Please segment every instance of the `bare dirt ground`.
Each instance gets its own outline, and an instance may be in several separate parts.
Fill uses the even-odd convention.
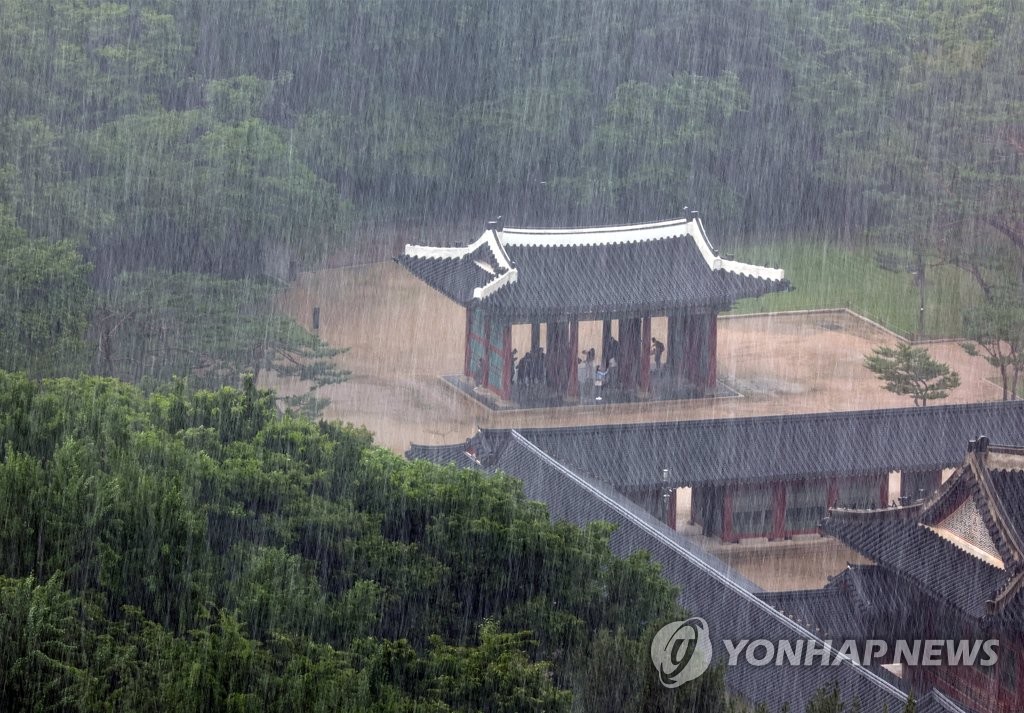
[[[828,537],[807,536],[790,542],[755,542],[709,546],[708,550],[749,579],[768,591],[783,591],[819,589],[825,586],[831,577],[839,574],[850,564],[867,564],[871,562],[835,539]]]
[[[895,344],[895,336],[849,313],[828,312],[722,317],[719,322],[718,379],[741,396],[681,401],[603,405],[514,411],[493,411],[442,382],[440,375],[462,373],[465,314],[461,308],[411,276],[397,264],[389,262],[303,273],[283,297],[283,308],[303,324],[310,325],[313,306],[321,306],[320,336],[328,343],[349,349],[337,361],[353,373],[349,381],[321,390],[332,401],[324,416],[368,427],[380,444],[401,453],[413,442],[427,444],[451,443],[471,436],[478,427],[543,426],[713,418],[909,406],[911,399],[888,393],[863,365],[863,357],[879,344]],[[945,402],[970,402],[1000,399],[997,372],[980,358],[969,357],[954,341],[926,344],[931,355],[958,370],[962,383]],[[583,323],[580,330],[581,349],[600,343],[600,323]],[[265,384],[285,393],[294,393],[298,385],[276,381]],[[666,328],[664,319],[653,320],[653,333],[664,341]],[[521,353],[529,330],[516,328],[514,335]]]
[[[896,336],[852,314],[836,311],[723,317],[719,321],[718,378],[740,396],[682,401],[602,405],[494,412],[441,380],[441,375],[462,373],[465,326],[464,310],[420,282],[395,263],[388,261],[354,267],[326,269],[302,274],[282,298],[282,307],[302,324],[310,326],[313,306],[321,306],[320,336],[331,345],[349,349],[337,361],[353,373],[349,381],[320,390],[332,400],[324,417],[368,427],[378,443],[400,453],[414,443],[428,444],[455,443],[472,435],[478,427],[548,426],[697,419],[911,406],[911,399],[886,392],[877,378],[863,366],[863,357],[879,344],[895,344]],[[828,537],[803,542],[727,545],[709,543],[709,548],[749,578],[768,590],[818,588],[850,562],[863,562],[862,557]],[[962,384],[946,402],[975,402],[1001,398],[997,371],[980,359],[969,357],[955,341],[926,344],[930,353],[959,372]],[[600,322],[580,324],[580,349],[600,344]],[[523,353],[529,327],[513,329],[513,339]],[[298,384],[267,381],[266,385],[285,393],[295,393]],[[665,319],[653,320],[653,334],[665,341]]]

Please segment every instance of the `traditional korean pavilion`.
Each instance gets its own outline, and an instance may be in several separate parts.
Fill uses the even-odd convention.
[[[963,464],[930,498],[910,506],[880,509],[832,509],[822,524],[822,531],[837,538],[875,563],[867,566],[852,566],[837,576],[823,590],[765,594],[761,598],[802,622],[835,637],[858,639],[911,640],[943,639],[998,640],[998,662],[993,666],[968,665],[906,666],[904,676],[919,691],[937,688],[969,710],[1015,713],[1024,710],[1024,448],[991,445],[986,437],[970,441]]]
[[[578,397],[579,321],[603,322],[601,364],[615,357],[617,387],[642,396],[650,392],[651,317],[668,317],[665,367],[671,388],[701,395],[713,392],[716,386],[717,316],[737,300],[789,289],[782,270],[742,263],[721,256],[708,239],[698,214],[692,211],[684,218],[657,223],[584,229],[521,229],[491,221],[479,239],[460,247],[408,245],[396,260],[413,274],[466,309],[464,376],[502,399],[512,399],[513,369],[512,326],[531,324],[530,355],[543,353],[543,379],[548,389],[569,399]],[[541,345],[541,325],[545,325],[546,344]],[[612,322],[617,321],[617,334],[613,334]]]

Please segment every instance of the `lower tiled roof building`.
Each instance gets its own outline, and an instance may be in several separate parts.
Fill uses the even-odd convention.
[[[896,640],[935,640],[998,641],[998,661],[992,666],[969,665],[905,666],[904,676],[919,687],[935,686],[968,709],[1009,713],[1024,710],[1024,448],[991,444],[988,436],[970,440],[963,463],[936,492],[921,502],[894,508],[876,509],[832,509],[820,528],[874,562],[872,566],[848,568],[821,591],[760,595],[789,615],[831,635]]]
[[[1024,402],[999,403],[745,419],[553,429],[483,430],[463,444],[412,447],[406,455],[512,475],[523,481],[527,496],[547,504],[552,517],[582,524],[602,519],[618,526],[611,545],[620,554],[648,550],[671,582],[680,587],[680,604],[707,620],[715,641],[764,638],[773,641],[806,641],[886,639],[895,635],[946,638],[978,633],[1007,635],[1019,629],[1021,576],[1020,519],[1024,506],[1020,499],[1024,460],[1013,448],[975,448],[965,464],[961,444],[983,432],[1024,443]],[[677,531],[670,517],[657,517],[637,503],[656,501],[680,484],[705,489],[709,513],[721,505],[717,519],[733,514],[724,496],[741,494],[740,488],[766,488],[773,494],[761,524],[782,535],[789,506],[816,480],[826,484],[823,493],[843,492],[837,479],[874,478],[893,470],[934,475],[928,481],[938,488],[942,470],[961,465],[936,492],[911,505],[899,508],[876,496],[869,508],[839,510],[835,500],[814,507],[819,519],[832,506],[824,531],[843,539],[877,564],[848,568],[821,591],[766,593]],[[818,690],[835,683],[846,701],[858,700],[863,711],[901,711],[909,690],[917,692],[917,711],[1024,710],[992,683],[980,694],[966,695],[936,677],[909,670],[902,678],[879,666],[865,666],[837,656],[835,666],[751,666],[742,657],[726,671],[727,686],[750,700],[767,702],[770,710],[801,710]],[[1000,652],[1001,670],[974,672],[989,681],[1006,679],[1015,692],[1023,658],[1009,642]],[[727,653],[718,646],[716,661]]]

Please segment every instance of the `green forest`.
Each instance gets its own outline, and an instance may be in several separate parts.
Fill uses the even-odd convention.
[[[268,320],[274,292],[292,273],[335,251],[374,242],[374,225],[400,226],[411,235],[426,227],[477,225],[500,214],[516,225],[582,225],[648,221],[679,216],[685,205],[702,210],[714,238],[770,256],[790,255],[770,246],[783,239],[830,250],[831,262],[846,264],[846,249],[871,247],[879,264],[904,273],[892,301],[929,300],[929,324],[894,317],[894,326],[910,333],[994,338],[961,311],[987,309],[1013,323],[1024,272],[1023,114],[1024,17],[1010,0],[895,2],[888,0],[800,3],[664,0],[531,1],[445,0],[217,0],[0,0],[0,332],[0,366],[44,376],[90,373],[158,383],[185,372],[213,387],[238,374],[302,362],[313,386],[345,378],[324,360],[335,354],[285,320]],[[951,280],[973,284],[969,300],[936,297]],[[807,300],[835,302],[812,291]]]
[[[377,447],[362,430],[277,413],[272,394],[252,387],[191,392],[180,381],[146,396],[134,386],[103,377],[34,381],[21,374],[0,374],[0,650],[0,709],[7,711],[502,711],[710,711],[729,711],[720,670],[678,690],[663,688],[646,654],[657,628],[682,616],[672,589],[644,553],[621,560],[608,550],[609,526],[598,522],[585,529],[550,521],[544,506],[525,499],[518,480],[406,460]]]
[[[770,262],[792,259],[812,275],[833,269],[862,292],[869,269],[900,273],[899,299],[953,310],[905,331],[962,336],[1015,383],[1024,361],[1024,16],[1013,0],[817,0],[809,3],[669,0],[0,0],[0,580],[0,711],[291,710],[407,711],[728,710],[720,671],[672,693],[658,684],[644,650],[657,626],[680,616],[673,591],[643,555],[620,560],[608,551],[609,527],[556,524],[510,479],[409,462],[376,447],[364,430],[307,419],[320,410],[315,387],[347,379],[342,352],[275,309],[275,298],[292,277],[342,249],[354,253],[373,244],[379,226],[399,227],[411,235],[503,217],[514,225],[585,225],[654,221],[699,208],[716,240]],[[267,370],[302,379],[312,390],[286,401],[254,385]],[[795,296],[823,307],[858,299],[800,287]],[[935,296],[949,281],[970,283],[955,298]]]

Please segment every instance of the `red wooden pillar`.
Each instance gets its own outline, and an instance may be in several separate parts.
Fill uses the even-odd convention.
[[[700,377],[700,338],[699,334],[700,322],[700,315],[687,315],[682,319],[683,341],[683,360],[682,371],[687,381],[700,389],[701,382]]]
[[[640,368],[642,360],[642,320],[639,318],[619,319],[619,384],[625,389],[634,389],[638,387],[640,382]]]
[[[512,328],[511,324],[505,324],[502,333],[502,351],[503,367],[501,393],[502,398],[506,400],[511,400],[512,374]]]
[[[546,385],[557,392],[561,389],[560,376],[558,367],[560,360],[560,356],[564,349],[562,345],[565,340],[560,324],[555,322],[548,322],[546,332],[545,377]]]
[[[547,326],[548,342],[547,353],[545,359],[548,387],[554,391],[567,396],[578,395],[577,369],[578,323],[575,319],[569,322],[549,322]]]
[[[473,366],[481,371],[480,382],[484,387],[493,390],[490,381],[490,349],[491,317],[485,314],[482,322],[481,333],[477,336],[483,341],[484,347],[482,351],[482,356],[479,360],[481,364]]]
[[[668,490],[666,500],[666,523],[668,527],[674,531],[677,530],[677,508],[678,488],[673,487]]]
[[[540,323],[536,322],[531,322],[531,337],[530,348],[531,352],[536,350],[540,345]]]
[[[772,483],[773,503],[773,515],[771,531],[769,535],[769,540],[777,540],[784,539],[787,535],[785,528],[785,519],[787,503],[787,496],[786,483],[781,481]]]
[[[579,352],[578,327],[578,319],[573,319],[569,322],[568,329],[568,347],[565,355],[567,362],[568,381],[567,385],[566,394],[570,399],[579,399],[578,367],[579,361],[577,356]]]
[[[644,316],[641,321],[640,350],[639,377],[638,382],[639,392],[645,395],[650,392],[650,368],[651,336],[651,316]]]
[[[839,494],[838,482],[836,478],[831,478],[828,480],[827,491],[827,508],[831,509],[836,507],[838,503],[838,492]]]
[[[622,388],[627,388],[629,381],[629,372],[630,354],[628,337],[630,332],[629,321],[628,319],[621,318],[617,320],[617,330],[618,344],[616,360],[617,360],[617,371],[615,377],[617,387]]]
[[[699,394],[713,393],[717,383],[717,313],[687,315],[674,320],[670,319],[669,328],[669,342],[678,342],[678,345],[672,344],[668,347],[670,351],[669,359],[673,373],[677,373],[693,384]],[[682,363],[677,365],[673,363],[672,351],[682,352]],[[676,331],[682,333],[675,337]]]
[[[612,324],[611,320],[607,319],[602,321],[602,334],[600,362],[601,365],[606,365],[609,357],[609,349],[612,337]]]
[[[467,306],[466,311],[465,344],[464,367],[464,375],[468,378],[472,378],[473,374],[472,369],[474,365],[471,364],[471,354],[472,314],[472,309]]]
[[[623,389],[629,389],[633,385],[630,378],[632,370],[632,349],[631,351],[632,320],[620,318],[618,321],[618,339],[619,343],[617,361],[617,377],[616,375],[617,386]]]
[[[1020,710],[1024,709],[1024,651],[1017,647],[1013,647],[1015,654],[1012,661],[1006,662],[1011,666],[1016,666],[1013,680],[1017,682],[1016,696],[1014,710]]]
[[[889,503],[889,497],[888,499],[889,492],[888,473],[882,474],[879,479],[879,503],[880,507],[887,507]]]
[[[680,388],[685,384],[686,380],[685,366],[686,362],[686,341],[685,316],[678,315],[669,315],[668,319],[666,348],[667,352],[666,367],[668,371],[671,385],[675,388]]]
[[[734,543],[739,542],[739,538],[734,535],[733,530],[733,498],[734,486],[730,485],[725,487],[725,491],[722,506],[722,541]]]
[[[717,316],[714,312],[705,314],[691,315],[686,322],[686,374],[701,395],[714,391],[717,381]]]

